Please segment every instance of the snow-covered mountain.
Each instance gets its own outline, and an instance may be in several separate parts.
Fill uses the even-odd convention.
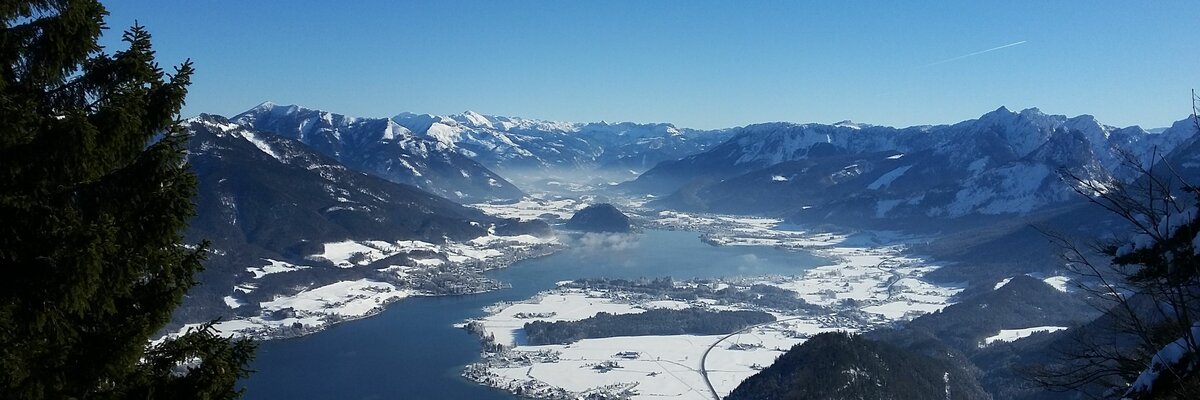
[[[1176,123],[1167,131],[1186,132],[1198,132],[1177,146],[1172,150],[1165,154],[1165,159],[1169,166],[1158,165],[1155,172],[1162,173],[1177,174],[1186,182],[1192,185],[1200,185],[1200,128],[1195,120],[1187,119]]]
[[[387,118],[359,118],[291,105],[284,106],[266,102],[234,117],[232,121],[258,131],[269,132],[299,141],[347,166],[378,176],[393,182],[410,184],[435,194],[458,201],[473,201],[520,198],[523,193],[502,177],[464,155],[453,145],[419,135]]]
[[[250,128],[215,115],[201,115],[186,122],[190,135],[188,161],[197,174],[200,186],[197,202],[198,215],[190,227],[198,236],[220,244],[246,244],[274,253],[286,253],[290,247],[306,241],[325,242],[350,239],[416,239],[437,242],[449,239],[466,240],[488,233],[478,222],[495,222],[495,218],[408,185],[395,183],[351,169],[295,140]]]
[[[548,169],[614,169],[644,171],[662,161],[675,159],[702,151],[729,138],[733,132],[729,130],[705,131],[677,128],[670,124],[605,123],[569,123],[509,117],[490,116],[468,111],[462,114],[446,116],[423,114],[402,113],[391,118],[398,124],[421,136],[437,141],[447,147],[457,148],[462,153],[501,173],[519,173]]]
[[[752,125],[738,130],[732,139],[705,152],[661,164],[624,186],[629,189],[669,195],[663,202],[670,206],[713,211],[788,214],[797,213],[800,220],[839,218],[911,218],[1022,214],[1076,198],[1073,188],[1061,179],[1064,171],[1082,179],[1106,182],[1113,180],[1127,181],[1137,174],[1123,162],[1129,157],[1146,164],[1157,153],[1161,158],[1195,135],[1195,127],[1183,121],[1156,135],[1137,127],[1119,128],[1103,125],[1090,115],[1072,117],[1045,114],[1035,108],[1014,112],[1002,107],[979,118],[949,125],[896,128],[843,122],[834,125],[777,123]]]

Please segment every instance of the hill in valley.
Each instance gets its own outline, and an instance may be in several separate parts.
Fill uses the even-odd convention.
[[[587,207],[579,211],[567,222],[566,227],[569,229],[591,232],[609,232],[624,233],[631,232],[633,228],[629,217],[610,204],[604,203],[599,203]]]

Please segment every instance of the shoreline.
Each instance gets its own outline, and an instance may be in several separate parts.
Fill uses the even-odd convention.
[[[448,243],[437,247],[437,251],[447,254],[494,251],[478,258],[468,258],[434,266],[448,268],[456,275],[472,278],[474,285],[461,292],[437,293],[413,288],[411,282],[401,282],[409,273],[408,268],[421,269],[420,263],[415,266],[392,266],[379,270],[394,273],[389,279],[371,279],[345,280],[304,289],[290,296],[276,296],[273,300],[261,303],[259,307],[271,304],[256,316],[220,320],[212,326],[222,335],[259,340],[275,340],[295,338],[317,333],[335,325],[376,316],[386,311],[388,307],[409,297],[457,296],[485,293],[506,288],[508,284],[485,277],[486,273],[510,267],[518,262],[552,255],[566,248],[557,235],[549,238],[540,238],[535,242],[528,241],[527,235],[509,236],[485,236],[465,242]],[[498,248],[470,248],[472,242],[485,243],[500,242],[504,244],[515,238],[522,238],[529,248],[510,246]],[[154,339],[151,343],[157,343],[169,337],[177,337],[189,330],[204,325],[204,323],[187,323]],[[236,289],[241,290],[254,282],[242,282]],[[286,307],[292,303],[303,303],[309,307]],[[268,263],[274,264],[280,261],[267,259]],[[281,309],[287,313],[276,317]],[[405,252],[397,249],[393,254]],[[271,309],[274,304],[282,305]],[[250,267],[260,270],[264,267]]]

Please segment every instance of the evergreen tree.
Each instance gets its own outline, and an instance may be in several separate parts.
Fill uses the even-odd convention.
[[[155,62],[148,32],[136,25],[124,34],[125,49],[109,55],[97,44],[107,12],[96,0],[11,0],[0,2],[0,142],[0,398],[236,398],[236,379],[246,376],[254,345],[219,336],[209,327],[151,346],[148,340],[166,324],[200,269],[207,245],[185,246],[181,234],[192,214],[196,182],[185,161],[185,135],[177,119],[193,69],[188,61],[166,75]]]

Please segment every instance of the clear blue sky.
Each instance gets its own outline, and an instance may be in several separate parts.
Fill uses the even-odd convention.
[[[105,2],[112,14],[105,43],[114,45],[120,31],[137,20],[150,29],[163,66],[191,58],[198,69],[184,116],[204,112],[231,115],[268,100],[363,116],[389,116],[402,111],[443,114],[465,111],[569,121],[671,122],[684,127],[715,128],[770,121],[831,122],[846,120],[900,126],[957,122],[1005,105],[1012,109],[1035,107],[1055,114],[1091,114],[1111,125],[1166,126],[1190,113],[1189,90],[1200,85],[1200,1],[1119,2],[1115,1],[882,1],[878,2],[804,1],[427,1],[122,1]],[[963,58],[958,57],[1020,41],[1024,43]]]

